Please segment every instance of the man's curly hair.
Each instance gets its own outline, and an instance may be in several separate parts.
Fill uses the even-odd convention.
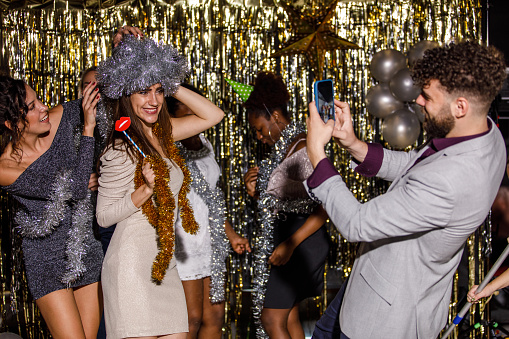
[[[505,69],[506,67],[503,54],[499,50],[492,46],[484,46],[472,41],[466,41],[458,43],[452,43],[443,47],[436,48],[425,51],[423,58],[417,61],[412,69],[412,76],[416,85],[423,87],[429,86],[431,80],[437,79],[448,93],[459,93],[473,97],[480,104],[485,106],[490,104],[499,92],[507,76]]]
[[[290,95],[285,84],[282,79],[282,77],[271,72],[259,72],[255,80],[254,88],[248,99],[243,105],[249,114],[255,114],[256,117],[263,115],[268,121],[270,118],[269,112],[273,112],[275,109],[279,109],[283,115],[288,118],[289,114],[287,108],[287,104],[290,98]]]

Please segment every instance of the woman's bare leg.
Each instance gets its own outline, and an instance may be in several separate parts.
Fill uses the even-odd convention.
[[[37,305],[54,339],[67,338],[85,339],[85,334],[77,304],[76,303],[73,289],[61,289],[48,294],[36,300]]]
[[[301,322],[300,323],[299,312],[299,304],[297,304],[291,309],[289,314],[288,319],[287,327],[289,332],[292,339],[304,339],[305,337]]]
[[[261,321],[266,331],[270,338],[279,339],[292,339],[288,330],[288,317],[291,309],[279,309],[263,308],[261,316]]]
[[[224,323],[225,311],[225,306],[224,302],[213,304],[211,303],[209,295],[210,295],[210,277],[203,278],[203,308],[202,325],[199,331],[198,338],[203,339],[221,339],[222,335],[222,328]]]
[[[103,308],[103,304],[102,291],[100,282],[95,283],[79,287],[74,290],[74,295],[81,319],[83,328],[87,339],[95,339],[97,335]]]
[[[203,309],[203,302],[204,298],[203,291],[203,279],[199,279],[193,280],[182,281],[183,286],[187,305],[189,328],[189,332],[187,335],[187,339],[194,339],[198,338],[198,334],[202,325]]]

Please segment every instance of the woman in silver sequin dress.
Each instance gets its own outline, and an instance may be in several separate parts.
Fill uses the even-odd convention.
[[[92,215],[88,187],[93,165],[94,145],[93,133],[96,122],[96,107],[99,97],[93,83],[86,87],[83,100],[84,122],[81,137],[74,141],[76,128],[80,123],[80,107],[77,101],[65,103],[48,112],[48,107],[41,103],[32,89],[22,81],[0,76],[0,129],[2,137],[0,164],[0,185],[21,203],[16,218],[16,224],[22,236],[22,248],[29,288],[54,338],[92,338],[96,336],[102,307],[100,293],[100,270],[102,259],[100,243],[94,239],[92,232]]]
[[[248,194],[258,200],[260,219],[257,234],[258,243],[253,244],[255,251],[254,302],[256,315],[261,310],[261,323],[270,338],[305,338],[299,316],[299,303],[306,298],[320,295],[323,288],[323,275],[325,262],[329,246],[329,239],[324,224],[328,216],[321,206],[317,206],[308,196],[302,183],[314,170],[307,156],[305,128],[292,121],[287,110],[289,94],[281,77],[269,72],[261,72],[256,76],[254,88],[244,106],[247,110],[250,127],[255,131],[258,140],[273,147],[271,155],[258,166],[248,170],[244,178]],[[268,269],[267,265],[271,265],[269,276],[264,278]],[[275,248],[272,252],[268,248]]]

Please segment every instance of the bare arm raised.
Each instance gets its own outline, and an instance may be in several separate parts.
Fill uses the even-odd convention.
[[[173,137],[175,141],[186,139],[200,133],[217,124],[223,119],[224,113],[221,109],[204,97],[188,89],[181,86],[173,96],[189,108],[194,114],[178,118],[171,118]]]

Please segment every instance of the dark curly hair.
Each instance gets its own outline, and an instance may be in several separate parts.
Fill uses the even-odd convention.
[[[448,93],[460,93],[464,95],[470,96],[479,104],[486,108],[489,106],[499,92],[507,76],[505,72],[506,67],[503,54],[499,50],[492,46],[484,46],[472,41],[466,41],[458,43],[452,43],[443,47],[436,48],[425,51],[424,57],[416,62],[412,69],[412,76],[416,84],[422,87],[428,86],[431,80],[437,79]]]
[[[285,84],[282,79],[282,77],[271,72],[259,72],[256,77],[255,81],[254,88],[247,101],[242,105],[246,108],[248,115],[253,114],[257,117],[263,115],[268,121],[275,109],[279,109],[285,118],[290,118],[287,108],[287,104],[290,99],[290,95]]]
[[[7,76],[0,76],[0,133],[1,137],[0,148],[0,154],[3,154],[8,143],[12,142],[12,153],[16,155],[21,160],[22,151],[19,145],[22,135],[28,123],[26,119],[26,115],[28,111],[28,107],[26,104],[26,92],[25,83],[21,80],[14,79]],[[9,122],[10,128],[6,127],[6,122]]]

